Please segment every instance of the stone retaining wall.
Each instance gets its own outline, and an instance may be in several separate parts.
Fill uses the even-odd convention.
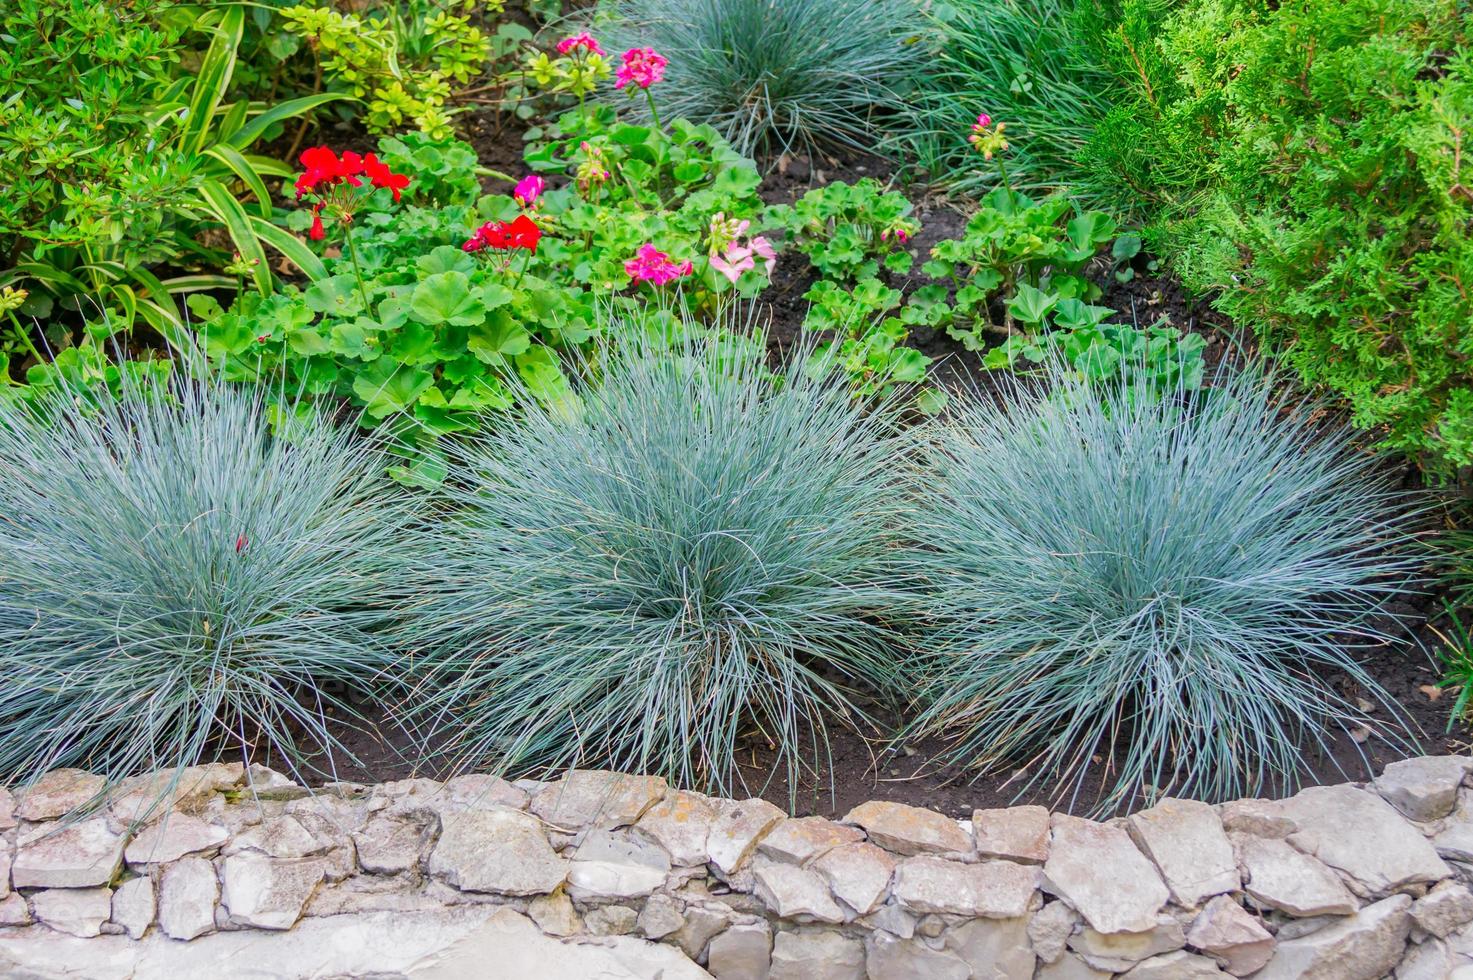
[[[12,795],[0,789],[0,976],[134,978],[353,976],[600,980],[636,978],[746,980],[1030,980],[1200,980],[1235,977],[1341,980],[1473,978],[1473,758],[1437,757],[1395,763],[1371,784],[1310,788],[1285,801],[1246,800],[1218,806],[1175,800],[1103,824],[1027,806],[977,811],[968,822],[894,803],[866,802],[839,821],[789,817],[762,800],[730,801],[669,789],[662,779],[577,770],[549,784],[478,776],[306,789],[269,770],[219,764],[187,769],[163,818],[139,819],[170,777],[143,777],[117,789],[106,806],[79,820],[60,819],[101,792],[100,778],[63,769]]]

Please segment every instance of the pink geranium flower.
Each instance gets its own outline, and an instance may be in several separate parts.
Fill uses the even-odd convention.
[[[537,175],[528,175],[517,183],[513,191],[513,198],[524,208],[532,208],[545,188],[545,182],[543,178]]]
[[[638,251],[635,258],[628,260],[624,265],[626,273],[636,282],[648,282],[658,286],[662,286],[676,279],[690,275],[693,271],[693,264],[688,260],[682,263],[676,263],[667,254],[656,249],[652,243],[645,243]]]
[[[771,274],[775,265],[776,254],[770,243],[763,236],[755,236],[746,247],[733,242],[728,243],[720,253],[712,256],[710,260],[711,267],[735,284],[743,272],[755,268],[757,257],[764,261],[767,273]]]
[[[566,55],[576,49],[582,49],[591,54],[601,55],[605,54],[596,41],[588,32],[584,31],[564,39],[558,43],[557,50],[560,55]]]
[[[628,49],[622,56],[622,64],[615,72],[616,88],[622,88],[631,84],[646,89],[662,80],[668,60],[649,47]]]

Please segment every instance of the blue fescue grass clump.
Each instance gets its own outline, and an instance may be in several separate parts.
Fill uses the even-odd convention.
[[[663,119],[679,117],[714,126],[742,153],[810,150],[816,145],[848,144],[871,150],[878,113],[900,108],[925,60],[920,38],[926,27],[914,0],[616,0],[605,5],[597,29],[614,63],[627,48],[650,46],[670,60],[664,81],[654,90]],[[623,92],[612,92],[617,105],[629,102]]]
[[[751,735],[776,749],[777,765],[791,776],[823,750],[825,724],[860,721],[849,686],[858,683],[883,694],[897,689],[898,622],[912,605],[910,558],[898,538],[908,510],[893,406],[861,406],[839,380],[815,380],[794,369],[774,379],[755,356],[693,341],[672,351],[631,340],[607,355],[597,383],[582,388],[575,407],[530,404],[522,417],[466,445],[446,494],[454,516],[428,528],[436,557],[424,602],[409,623],[421,681],[412,698],[424,723],[461,763],[498,769],[584,765],[664,775],[680,785],[726,790],[741,782],[733,767],[738,746]]]
[[[1088,776],[1106,811],[1154,791],[1223,800],[1295,778],[1306,746],[1325,745],[1330,732],[1366,721],[1362,712],[1326,682],[1341,674],[1384,703],[1385,694],[1358,664],[1356,648],[1389,641],[1380,608],[1412,571],[1407,522],[1399,499],[1376,478],[1374,458],[1351,450],[1344,435],[1316,426],[1309,406],[1281,403],[1270,381],[1250,373],[1154,400],[1054,368],[1040,387],[1021,382],[1001,399],[966,399],[936,431],[927,462],[936,474],[917,533],[933,555],[938,620],[922,645],[922,709],[911,732],[946,736],[949,760],[980,771],[1018,768],[1071,803]]]
[[[0,401],[0,783],[23,780],[57,766],[79,766],[113,778],[242,752],[288,764],[337,744],[326,715],[352,718],[351,706],[337,702],[324,688],[374,685],[395,661],[377,635],[405,578],[403,531],[410,519],[409,504],[384,484],[382,459],[369,443],[307,412],[289,422],[289,439],[271,436],[265,392],[208,381],[148,389],[125,380],[118,398],[67,390],[37,402]]]

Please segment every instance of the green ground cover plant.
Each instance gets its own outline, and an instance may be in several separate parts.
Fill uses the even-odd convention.
[[[920,706],[909,734],[942,736],[950,743],[942,757],[981,774],[1025,764],[1030,786],[1056,786],[1055,801],[1070,804],[1094,755],[1104,759],[1102,809],[1111,810],[1162,794],[1224,800],[1294,780],[1305,750],[1364,720],[1364,712],[1329,685],[1329,677],[1345,676],[1382,704],[1390,700],[1359,664],[1355,647],[1387,640],[1381,609],[1420,563],[1404,549],[1410,542],[1404,504],[1377,476],[1375,459],[1353,451],[1345,430],[1322,431],[1313,420],[1313,405],[1284,404],[1271,381],[1248,372],[1154,399],[1135,398],[1128,386],[1083,377],[1055,360],[1042,383],[1019,381],[1000,399],[983,396],[961,401],[935,431],[923,464],[930,473],[917,538],[934,560],[935,630],[920,641]]]
[[[875,135],[903,103],[923,66],[924,50],[919,42],[926,29],[917,4],[907,0],[613,0],[602,5],[594,24],[614,55],[628,48],[652,46],[670,60],[670,93],[665,100],[671,114],[713,126],[742,153],[772,155],[840,144],[871,150]]]
[[[0,645],[5,679],[0,686],[0,781],[27,780],[58,766],[78,766],[111,778],[190,764],[215,754],[265,753],[296,766],[306,753],[338,744],[339,721],[356,719],[356,709],[332,690],[365,690],[393,681],[394,654],[378,637],[408,581],[411,503],[384,480],[375,445],[313,414],[298,415],[287,439],[271,436],[263,391],[213,382],[145,386],[124,374],[117,397],[95,398],[64,385],[32,401],[0,399]]]
[[[825,753],[825,726],[861,723],[851,688],[858,683],[888,694],[903,682],[896,656],[901,622],[912,605],[910,560],[899,533],[908,514],[894,401],[865,408],[835,379],[812,379],[794,364],[774,384],[760,354],[739,354],[705,342],[669,347],[633,342],[603,363],[598,384],[578,387],[578,411],[569,414],[533,401],[518,419],[457,449],[459,478],[443,488],[451,516],[427,528],[435,560],[404,640],[424,673],[414,696],[422,726],[438,727],[445,749],[466,765],[506,768],[581,765],[663,774],[681,785],[731,791],[740,787],[733,758],[745,734],[756,731],[777,750],[776,767],[792,773]]]

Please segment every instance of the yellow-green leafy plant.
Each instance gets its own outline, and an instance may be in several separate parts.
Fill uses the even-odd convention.
[[[372,132],[389,132],[411,125],[439,140],[451,136],[454,86],[465,87],[482,74],[493,52],[489,36],[470,21],[475,4],[469,0],[411,0],[402,4],[377,4],[359,13],[343,13],[326,6],[296,5],[282,11],[288,30],[303,37],[316,58],[320,84],[341,88],[367,103],[366,122]],[[490,0],[480,5],[483,12],[492,16],[502,11],[502,0]]]

